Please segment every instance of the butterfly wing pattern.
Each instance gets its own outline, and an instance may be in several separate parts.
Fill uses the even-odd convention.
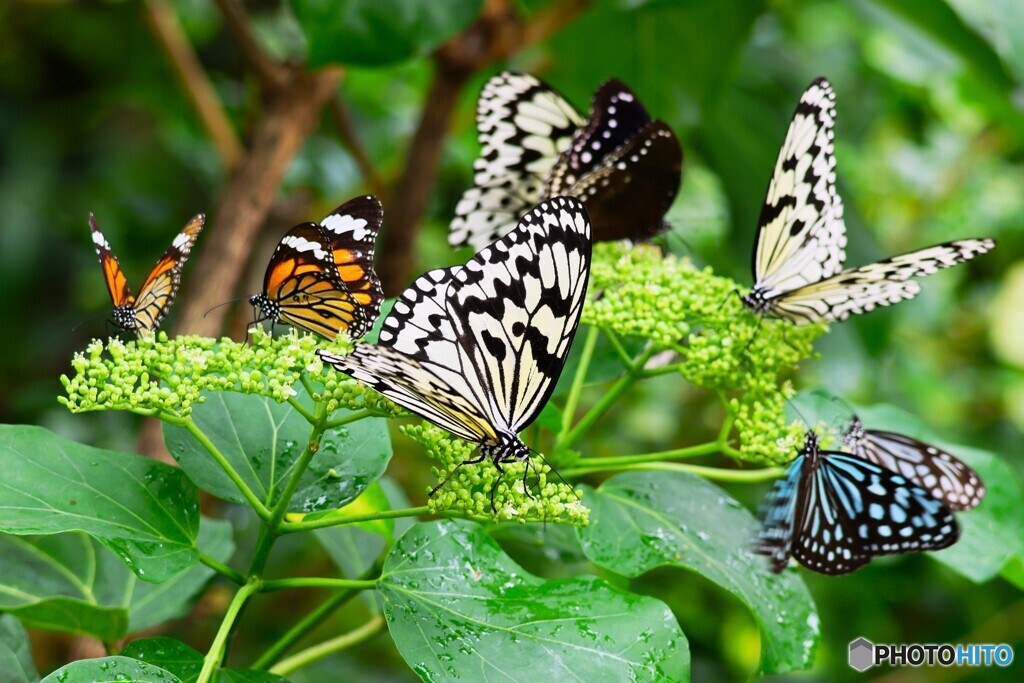
[[[379,281],[373,269],[374,246],[383,215],[380,203],[375,197],[366,196],[351,200],[336,209],[319,224],[310,222],[294,226],[280,241],[268,264],[262,293],[250,297],[250,303],[261,312],[257,321],[270,320],[273,325],[282,322],[332,340],[343,330],[355,339],[366,333],[377,317],[383,296]]]
[[[950,453],[908,436],[891,432],[866,429],[858,417],[854,415],[842,437],[844,446],[857,456],[899,474],[930,492],[932,496],[940,500],[952,510],[968,510],[977,506],[985,495],[985,486],[976,472]]]
[[[478,128],[482,152],[475,164],[474,187],[464,193],[450,227],[449,241],[455,248],[469,244],[479,250],[514,227],[520,215],[543,198],[564,195],[576,196],[584,200],[590,216],[595,240],[647,239],[668,227],[662,218],[676,197],[682,173],[682,149],[676,136],[664,122],[653,121],[637,97],[617,79],[604,82],[593,97],[590,116],[585,121],[559,93],[529,75],[505,72],[491,79],[482,91],[478,112]]]
[[[647,239],[669,228],[663,217],[674,201],[682,176],[682,148],[673,131],[663,121],[654,121],[632,91],[618,80],[612,79],[602,84],[593,97],[590,116],[585,125],[578,129],[569,148],[559,157],[548,178],[545,196],[566,194],[582,198],[590,213],[595,240]]]
[[[754,551],[770,556],[771,569],[777,573],[784,569],[790,556],[809,569],[826,574],[843,574],[859,568],[876,556],[941,549],[956,543],[960,528],[948,507],[902,475],[851,454],[835,451],[820,451],[815,433],[809,431],[800,454],[790,465],[786,476],[773,487],[761,509],[762,528]]]
[[[572,197],[558,197],[542,202],[526,214],[512,232],[479,252],[465,265],[431,271],[420,277],[405,291],[383,323],[378,344],[358,343],[347,356],[318,352],[323,361],[375,389],[398,404],[458,436],[478,444],[481,454],[500,468],[501,463],[528,459],[528,450],[516,435],[535,420],[557,383],[579,321],[588,283],[591,251],[590,223],[583,203]]]
[[[579,113],[560,95],[542,81],[524,73],[503,72],[490,79],[484,87],[478,102],[477,124],[481,155],[474,163],[474,186],[465,192],[458,203],[450,226],[449,241],[453,247],[471,246],[479,250],[516,227],[520,216],[542,199],[546,178],[560,155],[569,145],[575,132],[584,122]]]
[[[850,316],[916,297],[921,285],[909,278],[924,276],[964,262],[995,247],[992,239],[970,239],[944,243],[844,271],[846,237],[842,204],[835,188],[835,163],[833,145],[836,98],[828,81],[819,77],[802,95],[780,152],[762,211],[753,259],[754,287],[742,300],[753,313],[781,318],[797,325],[826,321],[842,321]]]
[[[179,287],[182,269],[205,223],[205,217],[202,213],[194,216],[172,242],[150,273],[140,289],[138,297],[133,296],[118,262],[105,237],[99,229],[94,217],[90,213],[89,222],[94,244],[104,275],[105,282],[115,308],[113,312],[114,323],[119,330],[134,332],[140,335],[153,333],[166,315]]]

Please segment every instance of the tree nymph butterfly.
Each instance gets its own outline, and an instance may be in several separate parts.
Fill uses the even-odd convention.
[[[373,196],[364,196],[350,200],[336,209],[319,223],[302,223],[289,230],[279,243],[268,264],[262,292],[250,297],[250,303],[261,312],[256,322],[269,319],[272,325],[282,322],[332,340],[343,330],[353,338],[362,337],[369,329],[378,315],[383,294],[373,267],[374,246],[383,217],[381,203]]]
[[[98,227],[94,217],[90,212],[89,221],[93,241],[103,272],[106,285],[114,306],[113,321],[119,330],[133,332],[140,336],[154,332],[167,313],[180,285],[181,272],[191,250],[204,226],[205,217],[202,213],[194,216],[176,237],[161,257],[144,282],[137,297],[132,294],[124,274],[106,239]]]
[[[677,194],[682,172],[682,148],[668,125],[652,119],[634,94],[622,82],[613,79],[602,84],[593,97],[590,118],[585,120],[562,96],[541,81],[524,73],[504,72],[487,81],[478,102],[477,123],[482,155],[474,162],[474,186],[463,194],[451,223],[449,241],[455,247],[470,245],[479,250],[515,227],[519,218],[542,198],[560,195],[576,196],[584,201],[591,219],[595,240],[646,239],[668,228],[663,218]]]
[[[886,431],[866,429],[857,415],[853,415],[842,437],[844,447],[857,456],[897,473],[926,490],[952,510],[968,510],[977,506],[985,495],[985,487],[977,473],[963,462],[948,452],[908,436]]]
[[[754,551],[769,557],[772,571],[779,573],[785,568],[791,556],[805,567],[822,574],[843,574],[859,568],[876,556],[942,549],[958,540],[959,527],[950,510],[945,504],[900,474],[849,453],[821,450],[815,433],[808,430],[802,449],[767,495],[759,511],[762,524]]]
[[[372,388],[403,407],[479,447],[480,456],[464,465],[489,459],[502,474],[501,464],[529,460],[529,450],[517,435],[536,419],[554,390],[577,328],[588,284],[591,254],[590,222],[583,204],[574,197],[558,197],[541,202],[520,220],[517,228],[475,255],[465,265],[433,270],[422,275],[403,293],[383,322],[378,344],[358,342],[347,356],[318,352],[323,361]]]
[[[755,286],[742,302],[753,313],[780,318],[795,324],[836,321],[917,296],[921,284],[909,278],[924,276],[964,262],[995,247],[992,239],[965,239],[936,245],[844,271],[846,238],[842,203],[836,191],[834,145],[835,98],[830,84],[823,77],[814,81],[801,97],[781,148],[760,216],[752,267]]]

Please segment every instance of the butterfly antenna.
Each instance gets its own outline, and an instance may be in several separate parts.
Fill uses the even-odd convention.
[[[205,312],[203,316],[204,318],[212,311],[216,309],[248,298],[248,295],[243,295],[243,296],[232,299],[222,303],[216,305],[212,307]]]
[[[107,315],[110,311],[105,311],[89,317],[83,320],[70,329],[73,333],[75,331],[87,322],[94,320],[100,316]],[[107,322],[110,323],[109,319]]]
[[[556,475],[561,482],[567,486],[576,498],[578,502],[583,502],[576,492],[574,487],[558,473],[558,472],[547,460],[540,452],[531,448],[529,450],[543,461],[546,466]],[[540,476],[538,472],[538,478]]]

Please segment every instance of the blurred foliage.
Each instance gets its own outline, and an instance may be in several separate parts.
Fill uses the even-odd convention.
[[[663,240],[668,248],[745,282],[757,215],[795,100],[814,76],[827,75],[836,89],[838,180],[846,208],[851,264],[953,238],[987,235],[1001,242],[994,253],[932,279],[916,301],[833,326],[816,344],[822,358],[801,368],[800,386],[820,385],[854,403],[897,403],[947,440],[994,452],[1024,473],[1019,447],[1024,426],[1024,274],[1024,10],[1018,0],[650,0],[601,0],[552,39],[521,54],[510,66],[539,74],[582,108],[599,82],[614,75],[632,86],[654,115],[671,123],[687,151],[683,188],[670,216],[675,228]],[[55,401],[74,352],[105,332],[101,318],[73,326],[109,308],[85,220],[94,211],[134,285],[139,283],[173,234],[197,211],[211,210],[227,175],[141,16],[140,3],[14,1],[0,5],[0,207],[0,316],[12,327],[0,340],[0,421],[44,424],[81,442],[132,450],[138,423],[124,413],[72,417]],[[977,586],[939,563],[916,557],[874,564],[842,580],[805,574],[821,616],[823,638],[813,675],[822,680],[853,680],[845,661],[847,642],[860,635],[887,642],[1004,642],[1024,646],[1022,594],[1002,578]],[[757,665],[758,626],[741,603],[704,580],[680,581],[680,570],[664,568],[627,581],[636,593],[657,593],[671,606],[690,642],[694,680],[728,680],[746,677]],[[340,91],[371,159],[386,180],[397,177],[430,80],[430,60],[420,56],[393,66],[349,69]],[[594,456],[632,453],[713,439],[721,409],[674,377],[644,382],[606,420],[606,431],[579,444]],[[421,269],[456,262],[444,234],[455,202],[469,182],[477,145],[473,118],[476,94],[498,66],[473,78],[464,92],[418,249]],[[175,3],[191,42],[243,137],[260,102],[233,41],[211,3],[183,0]],[[317,216],[366,187],[331,123],[325,122],[289,170],[282,195],[313,192],[309,215],[290,215],[265,228],[269,241],[297,221]],[[379,639],[290,677],[314,682],[343,669],[351,680],[411,680],[389,639]],[[241,632],[232,644],[232,660],[244,665],[289,627],[293,610],[315,606],[317,593],[264,596],[249,611],[267,627]],[[249,1],[259,35],[274,54],[300,58],[308,47],[291,8],[322,3]],[[389,473],[409,491],[424,491],[431,476],[421,449],[399,436]],[[288,538],[269,570],[328,563],[319,547]],[[353,600],[317,632],[322,639],[366,620],[376,607]],[[203,650],[216,623],[200,619],[169,630]],[[251,548],[257,529],[227,507],[241,549]],[[44,675],[65,659],[57,646],[35,648]],[[527,567],[535,545],[494,535]],[[751,506],[763,488],[727,486],[734,497]],[[201,615],[224,610],[215,588],[198,608]],[[517,4],[525,13],[542,11],[550,1],[526,0]],[[263,267],[257,263],[243,289],[255,291]],[[982,681],[1012,671],[961,672]],[[421,54],[434,43],[426,40],[408,51]]]

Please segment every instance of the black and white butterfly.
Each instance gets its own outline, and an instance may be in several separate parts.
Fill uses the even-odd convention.
[[[803,448],[765,498],[759,513],[762,523],[754,552],[769,556],[773,572],[779,573],[785,568],[791,556],[807,568],[823,574],[843,574],[859,568],[876,556],[942,549],[955,543],[959,535],[959,527],[948,506],[902,475],[852,454],[836,451],[821,451],[815,432],[808,430]]]
[[[635,95],[617,79],[605,82],[593,96],[590,118],[585,120],[562,96],[541,81],[524,73],[504,72],[490,79],[483,89],[478,103],[477,124],[482,153],[474,163],[474,186],[465,192],[457,205],[448,240],[455,248],[467,245],[480,249],[514,228],[519,218],[542,198],[560,195],[578,196],[585,202],[592,221],[594,240],[646,239],[667,228],[663,218],[678,191],[682,170],[682,149],[673,132],[662,121],[653,121]]]
[[[980,503],[986,492],[982,481],[975,471],[950,453],[911,437],[891,432],[866,429],[858,417],[854,414],[842,436],[844,447],[854,454],[899,474],[928,491],[952,510],[970,510]]]
[[[835,189],[834,135],[835,99],[830,83],[819,77],[804,93],[797,107],[778,158],[761,213],[752,267],[755,284],[749,294],[742,298],[745,306],[755,313],[780,318],[796,324],[844,320],[850,316],[913,298],[920,292],[920,284],[910,278],[924,276],[971,259],[994,248],[993,239],[966,239],[936,245],[844,271],[846,238],[842,203]]]
[[[347,356],[318,352],[322,360],[372,388],[407,409],[462,438],[479,445],[480,456],[466,465],[489,458],[501,472],[501,464],[527,460],[530,452],[517,435],[535,420],[554,390],[579,322],[588,282],[591,256],[591,228],[585,206],[575,197],[557,197],[540,203],[521,219],[516,229],[478,253],[464,265],[429,271],[417,279],[398,300],[383,322],[378,344],[358,342]]]

